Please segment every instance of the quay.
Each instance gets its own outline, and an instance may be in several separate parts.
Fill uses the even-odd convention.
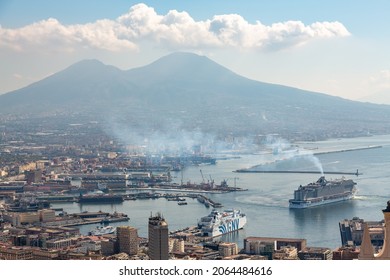
[[[159,193],[152,193],[144,192],[136,194],[128,195],[124,199],[126,200],[149,199],[165,198],[169,201],[176,201],[181,202],[185,201],[185,198],[189,198],[196,199],[207,207],[220,208],[222,207],[222,204],[214,201],[211,199],[201,194],[187,193],[179,193],[173,194],[167,193],[163,194]],[[182,204],[180,205],[184,205],[186,204]]]

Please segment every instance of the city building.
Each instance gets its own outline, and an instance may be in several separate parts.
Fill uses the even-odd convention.
[[[169,254],[168,225],[164,218],[163,218],[159,212],[158,214],[149,218],[148,229],[148,236],[149,240],[148,245],[148,254],[151,260],[169,260]]]
[[[78,253],[82,253],[84,254],[91,253],[100,254],[101,250],[101,243],[98,239],[98,241],[90,240],[83,240],[78,243],[78,246],[76,250]]]
[[[366,222],[358,217],[354,217],[354,218],[350,220],[346,219],[340,222],[339,221],[339,226],[341,238],[341,242],[343,246],[360,246],[362,242],[363,234],[364,224],[367,224],[371,241],[374,246],[382,246],[384,238],[384,221],[366,221]]]
[[[254,255],[259,255],[268,257],[268,259],[272,259],[275,250],[279,250],[283,247],[289,246],[294,247],[299,251],[300,251],[306,248],[306,240],[304,239],[277,238],[266,237],[248,237],[244,239],[244,250],[245,254]]]
[[[342,246],[344,247],[337,248],[337,249],[333,251],[333,260],[351,260],[358,259],[358,256],[360,252],[360,249],[355,246]]]
[[[290,246],[283,246],[279,249],[274,250],[274,251],[272,259],[277,260],[294,260],[298,259],[298,252],[296,247]]]
[[[226,242],[222,242],[224,243],[220,243],[218,247],[219,254],[223,257],[229,257],[233,255],[237,255],[238,253],[238,247],[236,243]]]
[[[59,250],[51,250],[39,248],[35,248],[32,250],[33,260],[55,260],[59,258]]]
[[[332,260],[333,258],[333,253],[331,249],[322,247],[306,247],[298,252],[298,258],[301,260]]]
[[[33,258],[32,249],[29,247],[12,247],[0,246],[0,260],[32,260]]]
[[[169,239],[169,251],[173,253],[183,253],[185,252],[184,248],[185,250],[184,240],[176,239],[177,238],[173,239]]]
[[[49,249],[62,249],[70,247],[72,244],[72,239],[70,238],[58,238],[60,239],[55,239],[46,241],[46,247]]]
[[[111,239],[105,239],[101,240],[101,252],[103,256],[107,256],[114,255],[116,252],[116,240],[109,238]]]
[[[42,170],[38,169],[39,170],[34,170],[26,171],[25,176],[25,178],[27,182],[27,184],[38,183],[42,181]]]
[[[45,222],[54,221],[56,218],[55,214],[55,210],[49,209],[41,209],[43,210],[38,210],[39,218],[41,222]]]
[[[118,248],[119,253],[126,253],[129,255],[136,255],[138,252],[139,246],[137,229],[130,226],[118,226],[116,229]]]
[[[36,212],[24,212],[20,213],[9,213],[9,215],[7,217],[5,214],[5,218],[6,216],[8,220],[6,221],[10,221],[14,226],[19,226],[25,224],[31,224],[38,223],[40,220],[40,215]],[[10,220],[8,218],[9,216],[13,218]]]

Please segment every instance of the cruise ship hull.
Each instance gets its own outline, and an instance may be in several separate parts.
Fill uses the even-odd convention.
[[[323,198],[314,200],[300,201],[296,201],[290,200],[289,203],[289,208],[294,209],[301,209],[306,208],[319,206],[323,205],[328,204],[339,202],[353,199],[355,195],[355,192],[354,192],[341,197],[333,198],[326,199],[328,198]]]

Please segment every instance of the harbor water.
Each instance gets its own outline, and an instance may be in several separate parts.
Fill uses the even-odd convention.
[[[228,241],[237,242],[239,247],[243,248],[243,239],[250,236],[292,238],[302,238],[307,240],[307,246],[335,248],[341,246],[339,222],[343,220],[358,217],[368,221],[379,221],[383,219],[382,211],[390,197],[390,135],[330,140],[318,142],[296,143],[300,151],[259,152],[254,154],[235,154],[223,160],[217,160],[217,164],[189,167],[179,172],[172,173],[176,182],[185,181],[200,182],[204,179],[213,179],[217,184],[226,179],[229,185],[249,190],[219,194],[204,194],[213,200],[222,204],[224,209],[236,208],[247,214],[247,223],[244,229],[218,238]],[[170,231],[196,225],[200,217],[208,215],[212,208],[207,208],[195,199],[187,198],[187,205],[178,205],[177,201],[169,201],[165,198],[153,199],[131,200],[118,204],[100,204],[56,203],[53,207],[62,208],[69,213],[88,211],[122,212],[130,217],[129,221],[116,223],[111,225],[129,225],[137,228],[140,237],[147,237],[147,228],[148,218],[158,212],[167,220]],[[358,192],[354,200],[305,209],[289,209],[288,202],[297,187],[317,180],[321,175],[321,168],[325,172],[326,179],[337,179],[343,177],[355,180]],[[233,171],[254,166],[276,170],[315,170],[320,173],[238,173]],[[98,225],[84,225],[79,227],[81,233],[86,234]],[[339,172],[354,173],[358,169],[360,176],[332,174],[330,172]]]

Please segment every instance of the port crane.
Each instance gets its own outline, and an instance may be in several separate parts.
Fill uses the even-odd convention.
[[[205,183],[205,181],[203,173],[201,169],[200,168],[200,172],[202,177],[202,183]]]

